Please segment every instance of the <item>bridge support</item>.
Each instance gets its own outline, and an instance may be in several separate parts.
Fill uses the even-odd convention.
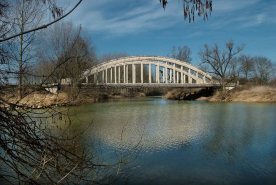
[[[181,84],[184,84],[184,77],[183,74],[184,76],[183,71],[183,66],[181,66]]]
[[[160,71],[160,68],[159,63],[158,63],[156,71],[157,75],[156,83],[161,83],[158,81],[160,81],[159,77],[160,73],[159,69]]]
[[[143,83],[143,68],[144,64],[142,62],[141,64],[141,83]]]
[[[168,79],[167,76],[168,76],[167,72],[168,72],[167,66],[167,62],[166,61],[165,74],[165,83],[167,84],[168,83]]]
[[[112,66],[110,69],[110,83],[113,83],[113,79],[112,76],[113,78],[112,70]]]
[[[150,85],[154,86],[155,85],[160,86],[165,85],[175,87],[181,84],[196,85],[208,84],[212,83],[212,76],[205,72],[190,64],[175,59],[163,57],[153,56],[139,56],[135,57],[127,57],[106,62],[100,64],[94,67],[83,72],[81,76],[81,81],[85,80],[85,83],[92,83],[93,79],[95,84],[101,82],[101,84],[105,83],[112,86],[113,85],[116,87],[122,83],[124,87],[129,85],[134,86],[139,86]],[[148,71],[148,76],[145,77],[149,79],[144,80],[144,72]],[[137,70],[139,69],[139,65],[141,69],[140,74],[137,74]],[[155,67],[155,74],[153,69],[152,65],[156,66]],[[141,77],[139,81],[139,76]]]
[[[149,64],[149,85],[151,82],[151,64]]]
[[[188,73],[188,83],[192,83],[191,74],[191,70],[189,68]]]
[[[114,69],[114,81],[116,85],[117,83],[117,68],[115,64]]]
[[[94,74],[94,82],[96,85],[97,81],[97,74],[98,73]]]
[[[132,83],[135,84],[136,82],[136,72],[135,65],[133,62],[132,67]]]
[[[126,66],[126,83],[128,83],[128,63]]]
[[[121,66],[118,66],[118,83],[122,83],[121,82],[120,70]]]
[[[126,82],[126,71],[125,67],[126,67],[124,62],[123,69],[123,74],[124,80],[123,78],[124,85]]]
[[[176,76],[175,73],[176,75],[175,68],[175,63],[173,66],[173,81],[174,85],[176,83],[175,80]]]
[[[170,76],[169,83],[172,83],[172,69],[168,69],[170,70]]]
[[[107,85],[107,67],[105,70],[105,82]]]

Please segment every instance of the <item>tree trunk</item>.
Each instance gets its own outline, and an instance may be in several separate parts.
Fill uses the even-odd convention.
[[[23,95],[22,90],[22,82],[23,70],[22,72],[23,68],[23,39],[24,39],[23,34],[21,34],[20,37],[20,49],[19,64],[19,68],[18,85],[18,98],[21,99],[22,99]],[[21,25],[20,29],[21,33],[25,32],[24,31],[24,16],[23,18],[24,14],[23,15],[24,11],[24,0],[22,1],[21,18]]]
[[[222,93],[224,97],[226,91],[225,90],[225,81],[226,80],[222,79]]]

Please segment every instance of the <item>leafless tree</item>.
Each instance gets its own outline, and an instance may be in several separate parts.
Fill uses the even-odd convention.
[[[249,55],[242,55],[238,58],[240,66],[239,69],[240,71],[244,76],[247,83],[248,79],[249,78],[250,78],[254,70],[254,64],[253,57]]]
[[[271,60],[266,57],[262,56],[255,56],[253,60],[254,62],[254,79],[255,83],[261,85],[268,84],[269,81],[272,80],[274,72],[275,72],[275,64],[273,64]]]
[[[201,64],[205,65],[209,68],[209,72],[213,74],[216,78],[220,79],[220,81],[222,88],[222,92],[225,93],[225,85],[230,82],[234,79],[235,75],[233,75],[233,65],[231,68],[231,65],[232,59],[242,51],[245,45],[234,47],[234,43],[232,40],[228,40],[230,41],[225,42],[225,47],[223,50],[218,44],[214,44],[214,46],[210,46],[206,44],[205,44],[203,49],[200,49],[199,53],[198,54],[200,58],[202,63]]]
[[[2,16],[4,15],[9,11],[8,7],[12,7],[14,2],[10,1],[4,1],[1,5],[1,14],[1,18],[0,22],[3,23],[2,27],[5,27],[6,31],[1,33],[0,42],[0,43],[22,35],[44,29],[53,24],[61,20],[67,16],[75,10],[78,5],[83,1],[79,0],[73,8],[65,14],[64,15],[64,10],[63,8],[58,6],[54,0],[35,0],[31,3],[36,3],[39,7],[39,5],[43,5],[44,8],[41,9],[40,13],[46,12],[51,15],[54,20],[49,21],[51,22],[46,23],[42,23],[26,30],[21,30],[20,32],[14,33],[10,33],[9,28],[14,26],[14,22],[9,20],[8,17]],[[29,2],[27,0],[24,2]],[[25,1],[23,0],[21,1],[23,2]]]
[[[169,52],[168,57],[174,58],[185,62],[191,63],[192,59],[191,57],[190,57],[192,53],[189,47],[187,46],[179,47],[181,46],[175,47],[177,46],[173,46],[170,53]]]
[[[40,44],[38,47],[39,65],[37,69],[40,74],[40,78],[42,75],[48,77],[47,81],[53,83],[60,83],[61,79],[65,78],[69,78],[74,81],[73,84],[74,86],[78,82],[81,74],[81,72],[95,64],[97,61],[95,52],[95,48],[92,44],[91,38],[84,33],[81,27],[82,26],[76,27],[73,23],[64,22],[60,23],[57,23],[48,29],[43,31],[39,40]]]
[[[117,52],[111,53],[113,52],[107,52],[109,53],[105,53],[98,57],[98,61],[101,63],[102,62],[110,61],[111,60],[120,58],[125,57],[127,57],[128,56],[126,52]]]
[[[30,38],[36,45],[38,40],[28,36],[33,35],[35,30],[42,29],[59,20],[59,18],[45,26],[36,26],[25,31],[23,29],[17,32],[13,32],[13,28],[18,24],[13,22],[9,22],[1,28],[0,33],[1,61],[0,107],[0,182],[8,184],[91,184],[112,183],[120,174],[121,167],[130,159],[131,155],[122,156],[117,163],[111,164],[107,163],[94,151],[88,151],[82,146],[80,137],[85,129],[85,127],[79,131],[71,130],[72,116],[68,116],[68,110],[56,108],[61,103],[54,101],[38,107],[39,102],[48,100],[48,95],[52,97],[52,94],[46,93],[41,83],[36,86],[32,86],[28,88],[21,98],[16,97],[17,92],[14,87],[8,86],[10,73],[15,74],[17,70],[11,62],[14,54],[19,51],[14,44],[14,39],[22,40]],[[70,62],[78,68],[77,64],[81,64],[80,68],[89,60],[86,57],[91,45],[87,44],[85,37],[79,37],[82,29],[77,29],[77,37],[71,37],[73,45],[67,46],[62,55],[56,55],[59,63],[52,71],[48,73],[44,80],[51,78],[65,63]],[[13,7],[12,1],[7,1],[7,10],[3,10],[1,0],[1,22],[8,19]],[[66,75],[71,76],[76,75],[81,69],[71,72],[72,66],[67,66]],[[36,0],[37,5],[46,5],[55,1],[47,0]],[[57,10],[52,6],[53,15],[64,17],[60,15],[62,10]],[[44,47],[45,56],[52,47]],[[33,100],[35,95],[41,95],[39,101]],[[63,35],[65,41],[71,35],[68,33]],[[22,55],[22,61],[27,61],[27,56]],[[33,1],[22,0],[23,4],[32,2]],[[111,169],[121,166],[115,172]],[[22,43],[22,51],[27,49]],[[16,13],[25,12],[25,8]],[[41,8],[41,13],[45,10]],[[7,13],[7,18],[3,15]],[[25,74],[28,71],[23,70]],[[3,71],[9,71],[4,74]],[[63,44],[69,44],[69,42]]]
[[[20,100],[23,96],[23,88],[22,90],[23,81],[27,80],[26,72],[29,66],[34,58],[33,47],[33,42],[35,38],[35,32],[31,32],[33,33],[24,34],[9,40],[11,44],[9,48],[9,56],[10,66],[13,65],[9,72],[10,73],[15,72],[15,74],[18,78],[18,94]],[[23,32],[29,28],[35,27],[40,24],[43,17],[41,10],[42,7],[39,7],[40,4],[33,1],[18,0],[12,3],[14,4],[10,10],[12,13],[9,14],[9,19],[14,20],[14,24],[10,28],[10,33],[15,34],[19,32]],[[17,69],[13,69],[13,67],[16,68]]]

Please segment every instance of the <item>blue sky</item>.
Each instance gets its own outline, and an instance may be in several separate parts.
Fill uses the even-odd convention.
[[[109,52],[125,52],[129,55],[151,55],[166,56],[173,46],[187,46],[191,48],[192,54],[192,63],[195,64],[199,61],[197,54],[199,50],[204,44],[223,43],[228,40],[233,39],[237,45],[246,44],[242,53],[246,54],[266,56],[276,63],[276,0],[213,0],[213,8],[212,15],[209,20],[204,22],[202,17],[195,17],[195,23],[189,23],[183,19],[182,0],[169,0],[165,12],[158,0],[84,0],[76,10],[64,20],[73,22],[76,24],[81,24],[92,38],[94,45],[96,45],[98,54]],[[61,5],[71,7],[77,0],[66,1],[60,0]]]

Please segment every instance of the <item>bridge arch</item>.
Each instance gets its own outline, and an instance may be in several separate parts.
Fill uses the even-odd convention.
[[[159,56],[132,56],[130,57],[125,57],[108,61],[97,65],[91,68],[84,71],[81,75],[81,80],[85,81],[86,84],[92,83],[98,85],[113,85],[117,86],[120,85],[122,86],[127,85],[129,86],[163,84],[168,86],[173,85],[183,86],[189,84],[212,84],[212,76],[200,69],[186,62],[171,58]]]

